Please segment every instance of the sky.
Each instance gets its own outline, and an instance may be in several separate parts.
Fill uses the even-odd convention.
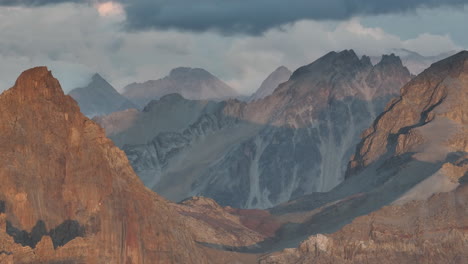
[[[468,35],[465,28],[468,23],[468,0],[287,0],[121,0],[109,1],[87,0],[0,0],[0,91],[11,87],[19,74],[28,68],[41,65],[47,66],[60,81],[65,91],[86,85],[93,73],[99,73],[120,91],[129,83],[162,78],[173,68],[183,66],[204,68],[244,94],[252,93],[271,72],[282,65],[294,70],[313,61],[328,52],[334,50],[353,49],[359,54],[378,56],[397,48],[404,48],[426,55],[434,55],[444,52],[468,48]]]

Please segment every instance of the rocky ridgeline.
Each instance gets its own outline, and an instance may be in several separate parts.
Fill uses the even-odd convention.
[[[381,62],[373,66],[368,57],[358,58],[352,50],[338,53],[332,52],[314,62],[295,71],[287,82],[283,83],[270,95],[262,99],[247,103],[234,100],[210,104],[196,103],[204,107],[188,108],[194,102],[181,98],[175,98],[167,115],[151,119],[163,110],[143,112],[140,119],[134,122],[132,127],[110,136],[127,154],[136,172],[148,186],[169,199],[176,201],[198,195],[209,197],[224,205],[243,208],[267,208],[312,192],[329,191],[343,180],[348,161],[360,139],[360,135],[383,110],[387,101],[398,95],[400,89],[411,77],[409,72],[402,64],[398,57],[391,55],[383,56]],[[165,125],[155,128],[155,124],[166,124],[168,120],[187,120],[184,126],[160,131]],[[162,105],[166,99],[162,99],[151,104]],[[133,143],[135,138],[147,140]]]

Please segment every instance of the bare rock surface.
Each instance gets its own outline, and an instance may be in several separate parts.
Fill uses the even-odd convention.
[[[113,144],[98,125],[81,114],[78,106],[72,98],[64,94],[58,82],[44,66],[28,70],[21,74],[14,86],[0,95],[0,180],[0,208],[0,259],[7,263],[186,263],[208,263],[207,258],[194,240],[180,216],[165,200],[145,187],[134,173],[124,153]]]

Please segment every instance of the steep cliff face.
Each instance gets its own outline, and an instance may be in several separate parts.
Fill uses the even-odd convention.
[[[350,163],[349,176],[372,163],[384,158],[386,154],[400,154],[412,151],[417,151],[418,147],[432,150],[434,154],[430,157],[426,156],[418,158],[425,161],[438,158],[448,151],[467,151],[466,126],[468,119],[466,112],[468,94],[465,88],[468,83],[467,73],[468,69],[468,52],[465,51],[434,64],[401,89],[401,97],[390,103],[383,114],[374,122],[373,126],[366,130],[363,134],[364,139],[360,144],[353,159]]]
[[[0,258],[8,263],[182,263],[207,263],[206,259],[194,241],[178,213],[162,198],[143,186],[131,168],[124,153],[112,144],[99,126],[81,114],[78,105],[71,97],[64,95],[58,82],[44,66],[23,72],[13,87],[0,95],[0,180]]]
[[[105,80],[98,74],[95,74],[92,78],[91,82],[85,87],[73,89],[69,94],[72,97],[77,101],[83,114],[90,117],[109,114],[114,112],[129,109],[136,108],[138,107],[119,93]]]
[[[383,109],[387,101],[398,94],[399,89],[410,79],[410,74],[395,55],[383,56],[382,61],[373,67],[368,57],[358,58],[352,50],[338,53],[332,52],[313,63],[296,70],[288,81],[280,85],[273,94],[263,99],[248,103],[231,100],[220,103],[197,115],[194,122],[186,124],[184,129],[176,129],[153,135],[153,139],[145,143],[127,144],[122,138],[129,137],[124,132],[117,137],[112,135],[124,149],[137,173],[144,180],[145,184],[170,199],[177,201],[187,197],[199,195],[213,198],[222,205],[245,208],[267,208],[300,196],[314,192],[328,191],[342,181],[347,164],[361,133]],[[192,116],[195,111],[174,115],[168,114],[167,119],[173,119],[177,116]]]
[[[146,104],[152,100],[158,99],[164,96],[164,95],[176,93],[181,94],[184,98],[198,100],[209,100],[207,99],[221,100],[236,97],[240,95],[232,88],[210,73],[203,69],[195,68],[180,67],[172,70],[169,75],[161,79],[148,81],[143,83],[134,83],[127,85],[124,89],[124,96],[125,96],[143,108]]]
[[[467,209],[468,145],[468,52],[464,51],[434,64],[402,88],[400,97],[391,102],[370,128],[363,133],[363,138],[349,167],[346,180],[328,193],[310,195],[280,206],[271,211],[275,214],[281,215],[310,210],[314,210],[308,219],[290,233],[334,233],[326,236],[320,235],[312,236],[297,249],[290,249],[264,257],[259,263],[376,263],[464,263],[468,261],[467,249],[468,245],[468,213]]]

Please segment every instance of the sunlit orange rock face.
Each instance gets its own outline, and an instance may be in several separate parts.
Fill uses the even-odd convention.
[[[65,96],[58,82],[44,66],[23,72],[13,87],[0,95],[0,263],[32,263],[49,262],[72,263],[207,263],[206,258],[185,226],[179,214],[161,197],[144,187],[130,166],[124,153],[113,145],[99,126],[81,114],[76,102],[70,96]]]

